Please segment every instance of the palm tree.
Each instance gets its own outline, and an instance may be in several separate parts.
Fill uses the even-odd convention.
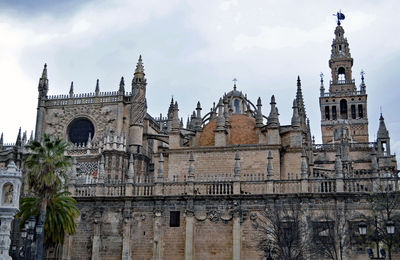
[[[28,171],[27,174],[27,183],[31,192],[39,198],[40,207],[37,228],[37,252],[36,259],[42,260],[44,252],[43,253],[44,232],[43,228],[46,220],[46,213],[49,203],[63,187],[63,184],[67,178],[66,171],[70,163],[70,158],[64,154],[68,145],[65,141],[58,137],[54,139],[45,134],[42,142],[40,142],[35,140],[26,145],[30,152],[24,159],[24,163]]]
[[[80,212],[76,206],[77,202],[71,196],[70,192],[64,191],[56,194],[52,199],[48,201],[46,213],[46,219],[44,227],[44,241],[45,247],[56,246],[62,244],[66,233],[70,235],[74,234],[76,230],[75,218],[79,216]],[[25,222],[32,216],[39,217],[41,200],[39,197],[34,196],[32,197],[25,197],[20,200],[20,210],[17,216],[21,219],[20,226],[22,228]]]

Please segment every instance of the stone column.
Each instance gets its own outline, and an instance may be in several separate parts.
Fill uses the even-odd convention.
[[[186,216],[185,221],[186,222],[185,229],[185,260],[192,260],[193,258],[193,250],[194,230],[194,215],[192,211],[187,210],[186,212]]]
[[[9,249],[11,241],[10,237],[11,225],[13,218],[12,216],[1,216],[0,219],[1,223],[0,228],[0,259],[8,260],[12,260],[11,256],[9,256]]]
[[[232,233],[233,241],[233,260],[240,260],[241,258],[241,234],[240,219],[240,215],[239,211],[235,211],[233,214],[233,235]]]

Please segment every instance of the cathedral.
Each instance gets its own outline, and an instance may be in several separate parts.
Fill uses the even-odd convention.
[[[287,125],[281,124],[278,111],[279,101],[272,94],[268,104],[248,99],[244,89],[235,86],[220,97],[209,97],[215,100],[213,107],[204,110],[199,101],[185,125],[179,117],[179,100],[171,100],[168,110],[156,117],[147,113],[146,91],[147,83],[142,57],[139,58],[130,84],[125,85],[125,79],[121,78],[118,91],[101,92],[98,82],[94,93],[76,94],[72,83],[68,94],[52,96],[47,94],[50,86],[46,64],[39,81],[37,116],[34,138],[39,141],[45,133],[63,138],[72,144],[67,152],[73,159],[73,165],[69,171],[68,190],[77,201],[81,214],[77,221],[77,233],[67,237],[59,252],[48,251],[48,256],[58,254],[59,259],[175,259],[265,259],[265,253],[257,247],[257,231],[254,224],[268,205],[281,201],[298,201],[310,231],[326,210],[339,207],[349,223],[358,223],[368,212],[367,197],[372,193],[387,190],[398,190],[397,161],[390,149],[390,136],[381,113],[375,141],[369,138],[366,85],[363,76],[358,86],[352,76],[353,59],[343,27],[339,23],[334,31],[330,58],[331,80],[325,83],[321,76],[319,101],[321,116],[322,143],[318,143],[312,135],[303,97],[300,76],[294,89],[291,123]],[[0,141],[0,168],[4,168],[12,161],[23,170],[22,159],[27,150],[23,149],[29,138],[20,132],[16,144],[8,145]],[[344,259],[366,259],[366,249],[350,243],[344,251]],[[262,105],[270,112],[263,115]],[[11,247],[19,239],[12,237]],[[348,233],[355,232],[348,223]]]

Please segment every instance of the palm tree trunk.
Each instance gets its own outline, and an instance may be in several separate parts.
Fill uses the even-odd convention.
[[[47,199],[45,198],[43,198],[41,203],[39,219],[37,225],[37,252],[35,260],[43,260],[44,258],[44,227],[46,215],[47,205]]]

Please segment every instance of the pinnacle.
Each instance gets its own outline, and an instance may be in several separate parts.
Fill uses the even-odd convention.
[[[136,66],[135,73],[134,72],[135,77],[139,74],[143,74],[144,77],[144,68],[142,60],[142,56],[140,55]]]
[[[47,65],[45,62],[42,74],[42,78],[47,78]]]
[[[95,92],[98,93],[99,91],[99,79],[97,79],[96,83],[96,87]]]

